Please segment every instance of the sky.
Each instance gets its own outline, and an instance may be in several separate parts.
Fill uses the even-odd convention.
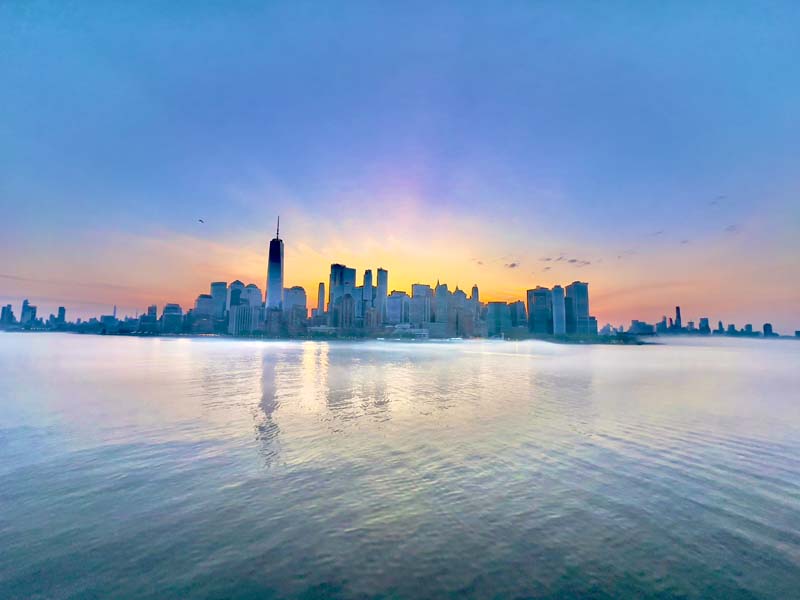
[[[330,263],[389,271],[389,289],[409,289],[414,282],[480,287],[482,301],[523,299],[527,288],[589,281],[591,310],[601,324],[658,319],[681,304],[685,321],[703,316],[741,324],[771,321],[780,332],[800,330],[800,8],[799,2],[301,2],[50,2],[6,0],[0,10],[0,304],[30,298],[45,316],[65,304],[69,317],[141,311],[150,303],[180,302],[187,309],[211,281],[239,279],[265,287],[267,245],[280,214],[287,285],[303,285],[314,307],[318,281],[327,281]]]

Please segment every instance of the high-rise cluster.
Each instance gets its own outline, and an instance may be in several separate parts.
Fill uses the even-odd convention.
[[[64,306],[46,321],[37,317],[37,307],[24,300],[18,321],[10,304],[1,308],[0,329],[65,329],[106,333],[161,333],[224,334],[241,336],[288,337],[316,336],[446,338],[473,337],[583,339],[598,335],[597,321],[590,313],[588,283],[577,281],[565,286],[537,287],[527,290],[525,300],[481,302],[478,286],[474,285],[468,294],[457,286],[452,292],[446,283],[413,283],[410,291],[389,290],[389,272],[382,268],[366,269],[358,286],[356,269],[339,263],[331,264],[328,281],[318,283],[316,305],[309,314],[306,290],[300,286],[285,287],[284,243],[280,236],[280,220],[274,237],[268,244],[265,294],[253,283],[217,281],[210,283],[208,292],[198,295],[192,308],[185,312],[178,303],[165,304],[160,315],[155,304],[136,317],[117,318],[115,306],[112,314],[68,324]],[[600,334],[692,334],[761,335],[749,324],[740,330],[731,325],[724,329],[721,321],[712,332],[708,317],[701,318],[697,328],[692,320],[684,325],[680,307],[676,307],[674,319],[665,317],[654,326],[635,319],[628,330],[605,325]],[[764,323],[763,337],[776,336],[770,323]]]

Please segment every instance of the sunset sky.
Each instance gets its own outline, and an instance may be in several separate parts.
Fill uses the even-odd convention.
[[[316,284],[327,280],[330,262],[342,262],[358,270],[388,268],[390,289],[409,289],[414,282],[480,287],[482,300],[522,299],[527,288],[588,280],[592,312],[601,324],[657,319],[681,304],[686,320],[706,316],[738,324],[771,322],[784,334],[800,327],[800,2],[615,2],[491,3],[35,2],[0,2],[0,304],[31,298],[45,316],[63,303],[70,318],[108,313],[116,303],[122,315],[173,300],[188,309],[212,280],[242,280],[264,289],[267,245],[279,214],[285,243],[286,285],[303,285],[315,307]]]

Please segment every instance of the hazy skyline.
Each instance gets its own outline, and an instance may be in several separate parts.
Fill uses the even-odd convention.
[[[287,286],[303,285],[311,299],[334,261],[359,269],[387,267],[390,290],[438,280],[467,289],[477,282],[483,300],[523,299],[526,288],[588,280],[593,312],[601,324],[658,319],[680,303],[688,320],[703,316],[738,323],[771,321],[782,334],[800,328],[800,70],[800,7],[793,2],[644,5],[633,3],[481,6],[462,3],[432,7],[426,3],[321,5],[312,3],[144,5],[8,1],[0,7],[0,210],[0,304],[30,299],[45,315],[63,303],[75,316],[101,313],[117,303],[121,313],[176,300],[188,308],[212,280],[265,283],[268,243],[280,213]]]

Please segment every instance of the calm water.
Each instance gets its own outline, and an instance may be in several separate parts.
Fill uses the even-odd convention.
[[[800,598],[800,344],[793,341],[681,340],[653,347],[556,346],[544,343],[274,343],[189,339],[146,339],[48,334],[0,334],[0,598],[332,598],[381,597]]]

